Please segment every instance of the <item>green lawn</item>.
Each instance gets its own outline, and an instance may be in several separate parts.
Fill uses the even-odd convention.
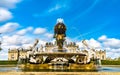
[[[113,60],[103,60],[101,61],[102,65],[120,65],[120,60],[117,61]]]
[[[17,63],[17,61],[12,61],[2,60],[1,62],[0,60],[0,65],[16,65]]]
[[[103,60],[101,61],[102,65],[120,65],[120,59],[119,61],[109,60]],[[17,61],[12,61],[2,60],[4,61],[0,61],[0,65],[16,65],[17,63]]]

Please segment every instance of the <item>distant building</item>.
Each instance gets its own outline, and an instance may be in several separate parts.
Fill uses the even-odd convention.
[[[106,60],[106,50],[102,51],[103,50],[97,51],[98,50],[95,51],[98,59],[99,58],[102,60]]]
[[[18,50],[16,49],[12,49],[10,50],[9,48],[8,55],[8,60],[18,60]]]
[[[8,54],[8,60],[18,60],[18,58],[23,58],[24,60],[27,56],[27,50],[20,50],[13,48],[15,49],[9,49]]]
[[[20,50],[14,49],[9,49],[8,54],[8,60],[18,60],[18,58],[25,59],[27,56],[27,51],[29,50],[21,49]],[[88,55],[88,50],[80,50],[78,44],[77,46],[75,42],[66,43],[65,41],[65,49],[69,50],[67,51],[69,52],[73,52],[71,53],[77,52],[75,51],[81,52],[87,55],[88,57],[89,53]],[[35,48],[37,49],[33,51],[37,52],[45,52],[43,51],[47,52],[51,52],[51,50],[52,50],[56,47],[56,43],[54,44],[50,42],[46,43],[46,45],[44,47],[42,46],[38,48]],[[104,50],[105,51],[99,50],[97,50],[91,49],[92,53],[91,51],[92,54],[93,52],[92,57],[97,58],[102,60],[106,60],[106,51]]]

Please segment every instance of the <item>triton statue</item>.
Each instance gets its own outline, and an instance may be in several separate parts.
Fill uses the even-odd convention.
[[[62,23],[64,22],[59,22],[55,25],[54,30],[54,38],[56,38],[57,45],[59,50],[62,50],[64,41],[65,41],[66,33],[66,26]]]

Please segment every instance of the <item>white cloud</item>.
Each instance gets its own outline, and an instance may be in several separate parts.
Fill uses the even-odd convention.
[[[24,35],[28,32],[33,30],[33,27],[28,27],[28,28],[20,30],[15,34],[21,35]]]
[[[107,37],[106,35],[102,35],[102,36],[98,38],[98,40],[103,41],[104,41],[108,38]]]
[[[30,37],[17,35],[7,36],[8,35],[4,36],[3,37],[2,46],[1,46],[3,50],[0,52],[0,53],[4,51],[4,53],[8,53],[8,49],[20,48],[21,47],[27,49],[25,48],[29,48],[29,46],[32,46],[34,39]],[[1,61],[1,57],[0,59]]]
[[[113,49],[120,48],[120,39],[112,38],[107,38],[107,36],[103,35],[105,36],[101,36],[98,40],[100,40],[102,43],[104,47],[105,48],[109,48]]]
[[[100,49],[101,47],[101,43],[96,40],[92,38],[89,40],[85,40],[88,45],[88,48],[92,49],[92,48],[96,49]],[[87,48],[82,42],[82,41],[76,43],[81,47],[79,48]]]
[[[107,50],[106,55],[107,53],[107,57],[115,58],[120,57],[120,48],[118,49],[112,49],[108,48],[110,49],[105,49]]]
[[[45,33],[46,38],[53,38],[53,34],[49,33]]]
[[[2,40],[2,48],[6,50],[8,50],[10,47],[10,49],[13,48],[17,48],[21,47],[25,48],[29,48],[29,46],[33,46],[33,44],[36,38],[35,35],[32,34],[31,36],[22,35],[22,36],[18,34],[14,34],[12,35],[3,35],[2,38],[3,42]],[[46,41],[41,39],[39,40],[39,44],[45,44]],[[29,27],[25,29],[27,30],[31,29],[30,30],[32,29]],[[48,38],[47,36],[46,38]],[[23,30],[23,29],[22,28],[22,30]],[[31,37],[32,36],[34,37]],[[40,38],[41,38],[41,37],[40,36]]]
[[[42,34],[46,32],[46,29],[44,28],[37,28],[34,30],[34,34]]]
[[[12,13],[11,12],[4,8],[0,8],[0,22],[2,22],[10,19],[13,18]]]
[[[18,3],[22,0],[0,0],[0,7],[9,8],[15,8],[17,3]]]
[[[107,40],[103,42],[104,47],[115,48],[120,48],[120,40],[119,39],[111,38],[109,39],[107,39]]]
[[[3,46],[10,45],[14,45],[18,46],[16,45],[21,46],[23,44],[29,44],[32,39],[33,38],[31,38],[24,36],[17,35],[13,35],[11,36],[3,36]]]
[[[39,45],[38,43],[39,47],[41,44],[45,44],[48,39],[51,39],[53,36],[53,34],[49,33],[51,32],[48,32],[46,28],[38,28],[34,29],[33,27],[27,27],[27,28],[19,30],[20,31],[16,31],[16,34],[10,35],[7,34],[3,36],[3,41],[2,48],[6,50],[8,50],[10,48],[20,48],[18,47],[28,48],[33,45],[35,38],[36,40],[36,35],[33,34],[44,34],[40,36],[39,39]],[[97,39],[99,40],[96,40],[92,38],[88,40],[85,41],[88,43],[88,44],[90,48],[101,49],[103,48],[104,49],[107,51],[107,58],[108,56],[114,58],[120,56],[119,53],[120,55],[120,39],[113,38],[109,38],[105,35],[102,36]],[[14,23],[10,22],[12,23],[7,23],[4,25],[0,26],[0,32],[5,33],[11,32],[12,34],[19,26],[19,24],[18,23]],[[79,39],[79,42],[77,42],[77,45],[79,45],[79,47],[83,49],[85,47]],[[71,38],[67,37],[66,36],[66,41],[68,42],[72,42],[70,41],[74,42],[75,40]],[[32,36],[26,36],[25,34],[29,33],[27,32],[31,32],[35,33],[30,35]],[[44,38],[46,39],[41,39]],[[0,59],[2,59],[1,57]]]
[[[8,51],[8,49],[21,48],[21,47],[25,49],[29,49],[31,45],[32,47],[33,45],[35,40],[36,39],[31,37],[25,36],[14,35],[12,36],[3,36],[3,42],[2,46],[3,50],[1,51],[7,51],[5,53],[9,52]],[[45,45],[46,41],[39,39],[39,43],[38,43],[37,47],[40,47],[41,44]],[[1,53],[1,52],[0,51],[0,53]],[[1,59],[0,58],[0,60],[1,60]]]
[[[28,31],[32,31],[33,29],[33,27],[28,27],[27,29]]]
[[[2,22],[12,19],[13,17],[12,13],[8,10],[11,8],[15,8],[17,3],[18,3],[22,0],[0,0],[0,22]]]
[[[19,27],[19,24],[18,23],[10,22],[5,24],[1,26],[0,27],[0,33],[8,33],[9,31],[9,33],[15,30]]]
[[[66,37],[66,41],[69,42],[75,41],[71,38],[69,37],[68,37]]]
[[[93,39],[88,40],[88,45],[89,43],[90,47],[95,48],[101,48],[101,46],[100,42],[99,42],[96,40],[92,38]]]
[[[48,33],[45,28],[36,28],[34,31],[33,28],[34,27],[28,27],[24,29],[22,29],[18,31],[15,29],[18,28],[19,24],[15,23],[8,23],[0,27],[0,30],[5,33],[7,34],[4,35],[3,33],[2,40],[2,46],[3,50],[1,51],[6,51],[7,54],[9,47],[10,49],[15,48],[20,48],[21,47],[26,48],[30,48],[28,47],[33,46],[34,40],[35,42],[36,36],[33,34],[30,35],[32,36],[24,35],[28,33],[26,32],[31,32],[32,34],[32,30],[34,32],[35,30],[38,31],[36,30],[40,31],[39,30],[41,31],[42,29],[42,32],[39,32],[39,34],[44,32],[45,34],[46,35],[42,35],[39,40],[39,45],[38,43],[39,47],[41,44],[45,44],[46,42],[47,41],[40,39],[45,37],[46,39],[51,37],[52,34]],[[10,36],[9,33],[6,32],[11,32]],[[15,33],[16,31],[16,35]],[[2,59],[1,57],[0,59]]]
[[[26,34],[27,31],[24,29],[23,29],[19,31],[15,34],[22,35]]]
[[[88,40],[86,40],[87,43],[89,48],[101,49],[106,50],[106,53],[107,57],[116,58],[116,57],[120,57],[120,39],[113,38],[109,38],[105,35],[102,36],[97,39],[99,40],[96,40],[92,38]],[[77,43],[81,49],[86,49],[86,47],[82,44],[81,40],[80,42],[77,42]]]
[[[102,36],[97,39],[101,42],[102,46],[107,52],[106,51],[107,57],[109,57],[113,58],[120,57],[120,39],[113,38],[109,38],[105,35]]]

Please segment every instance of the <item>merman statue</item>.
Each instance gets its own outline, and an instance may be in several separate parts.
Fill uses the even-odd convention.
[[[66,34],[66,27],[63,22],[63,18],[62,20],[61,18],[57,20],[57,23],[54,28],[54,38],[56,38],[57,45],[59,50],[62,50],[63,48],[63,44],[65,40]]]

